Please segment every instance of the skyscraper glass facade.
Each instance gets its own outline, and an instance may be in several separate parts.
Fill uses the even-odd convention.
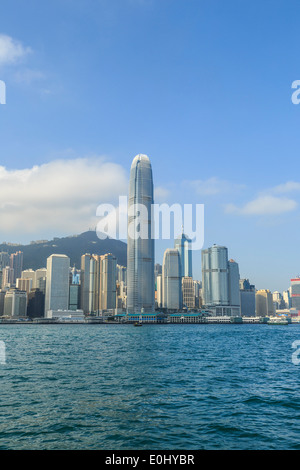
[[[149,312],[154,311],[155,307],[154,293],[155,289],[154,282],[154,240],[152,237],[152,219],[153,187],[152,168],[149,158],[145,155],[138,154],[133,160],[131,167],[130,174],[128,208],[128,232],[127,255],[127,309],[128,313],[137,313],[142,311]]]

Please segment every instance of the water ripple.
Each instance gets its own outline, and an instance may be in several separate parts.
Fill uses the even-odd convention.
[[[292,342],[300,337],[300,326],[291,325],[287,328],[274,330],[264,325],[187,325],[146,326],[138,330],[129,325],[113,326],[105,325],[83,326],[43,325],[35,326],[1,325],[0,339],[6,341],[7,363],[0,367],[1,394],[0,411],[0,449],[105,449],[109,450],[150,449],[299,449],[299,425],[300,405],[298,401],[299,369],[291,362]]]

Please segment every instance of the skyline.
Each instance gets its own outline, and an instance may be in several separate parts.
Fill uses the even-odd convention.
[[[13,0],[2,7],[0,25],[0,79],[6,81],[7,103],[0,106],[1,167],[0,172],[0,239],[12,242],[25,242],[82,232],[97,224],[96,209],[101,202],[115,203],[120,194],[126,194],[130,162],[135,154],[144,153],[150,156],[154,174],[156,202],[205,204],[205,248],[217,244],[227,246],[231,257],[239,264],[241,278],[247,278],[258,288],[282,291],[289,287],[291,279],[300,273],[300,256],[297,252],[295,234],[300,227],[299,205],[300,181],[297,175],[300,107],[292,103],[292,83],[300,78],[296,58],[299,33],[296,19],[299,6],[296,1],[257,2],[241,6],[238,1],[221,2],[169,0],[164,2],[131,0],[115,1],[54,1],[48,6],[33,0],[25,5],[19,0]],[[156,262],[162,263],[164,249],[174,246],[171,240],[156,244]],[[201,279],[201,251],[193,253],[194,278]]]

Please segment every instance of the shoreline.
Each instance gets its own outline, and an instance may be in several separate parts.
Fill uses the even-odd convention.
[[[86,325],[91,326],[100,325],[104,326],[106,325],[123,326],[130,325],[134,326],[134,322],[108,322],[94,321],[90,322],[80,321],[50,321],[52,322],[42,321],[38,322],[34,321],[0,321],[0,329],[2,325],[26,325],[30,326],[37,325],[43,326],[48,325]],[[267,323],[268,322],[257,321],[253,321],[249,322],[245,321],[238,322],[230,321],[219,321],[215,321],[203,322],[176,322],[156,323],[152,322],[146,323],[142,323],[142,326],[171,326],[194,325],[235,325],[267,325]],[[295,325],[300,324],[300,321],[292,321],[285,325],[269,325],[267,326],[282,326]]]

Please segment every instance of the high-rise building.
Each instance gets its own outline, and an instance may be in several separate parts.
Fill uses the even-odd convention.
[[[274,315],[274,309],[272,293],[269,290],[265,289],[261,289],[256,292],[256,316],[262,317],[266,317]]]
[[[195,280],[194,280],[195,306],[197,308],[201,308],[202,306],[202,285],[201,281]]]
[[[3,311],[4,316],[21,317],[25,317],[27,313],[27,296],[26,292],[19,290],[15,288],[10,288],[6,293],[4,301],[4,313]]]
[[[158,263],[156,263],[154,267],[154,273],[155,289],[156,289],[157,285],[156,287],[157,276],[162,274],[162,265]]]
[[[23,269],[23,252],[19,251],[15,253],[10,255],[10,267],[13,268],[14,272],[13,277],[13,283],[15,283],[17,278],[21,278],[21,274]]]
[[[158,309],[162,307],[162,274],[158,274],[156,280],[156,301],[157,307]]]
[[[289,290],[285,290],[287,291],[283,291],[283,296],[284,308],[289,309],[291,306],[291,301],[290,294]]]
[[[256,312],[255,303],[255,286],[251,284],[250,285],[249,279],[240,279],[239,285],[240,287],[241,315],[243,316],[252,317],[256,316],[255,315],[255,310]]]
[[[32,289],[28,295],[27,310],[27,316],[30,318],[36,318],[43,317],[45,308],[44,309],[45,301],[45,296],[43,292],[39,289]]]
[[[88,308],[88,313],[98,313],[101,308],[100,288],[101,264],[101,255],[91,255],[89,262],[90,269],[89,270],[89,294],[88,301],[89,299]]]
[[[32,281],[32,288],[35,288],[35,271],[31,269],[26,269],[28,270],[23,270],[20,277],[22,279],[31,279]]]
[[[60,254],[53,254],[47,258],[47,280],[46,284],[45,307],[45,317],[49,309],[50,310],[68,310],[69,304],[69,276],[70,260],[68,256]]]
[[[229,299],[229,305],[234,306],[239,308],[240,306],[240,293],[239,282],[240,278],[239,273],[239,268],[238,264],[234,260],[230,259],[228,263],[228,277]]]
[[[7,266],[2,269],[2,288],[8,288],[14,285],[14,269],[9,266]]]
[[[163,308],[170,310],[179,310],[182,306],[182,299],[181,276],[181,261],[179,251],[176,249],[167,249],[164,254],[163,260],[162,271],[162,304]]]
[[[295,309],[299,311],[300,311],[300,277],[296,277],[298,278],[291,279],[291,308]]]
[[[189,237],[183,233],[182,234],[178,236],[175,240],[174,244],[174,248],[178,249],[179,253],[180,253],[181,267],[181,273],[182,277],[192,277],[192,258],[191,241]]]
[[[85,254],[81,256],[81,262],[80,285],[80,307],[83,311],[86,315],[86,313],[90,313],[89,304],[90,281],[90,265],[91,255],[89,254]]]
[[[69,310],[73,310],[75,311],[79,309],[80,303],[80,288],[79,284],[71,284],[69,287]]]
[[[109,253],[101,256],[100,269],[100,304],[101,310],[116,309],[116,292],[117,270],[117,262],[116,258],[113,254]]]
[[[127,295],[127,287],[124,281],[120,281],[120,283],[117,279],[116,288],[116,308],[119,309],[123,310],[126,309]]]
[[[119,283],[123,282],[125,286],[126,284],[127,286],[127,268],[124,266],[118,265],[117,263],[117,280]]]
[[[185,276],[187,277],[182,277],[182,292],[183,306],[189,308],[187,309],[191,309],[195,308],[195,291],[194,282],[192,278],[193,277],[189,277]]]
[[[226,247],[215,245],[214,246],[205,250],[202,250],[202,277],[203,287],[204,303],[207,307],[219,305],[222,306],[229,306],[228,275],[228,251]]]
[[[75,264],[71,270],[71,284],[75,285],[79,285],[80,283],[80,271],[75,268]]]
[[[120,267],[125,269],[117,269],[117,262],[116,257],[110,253],[104,255],[94,255],[86,254],[82,256],[81,261],[80,290],[80,305],[85,314],[90,313],[99,314],[101,310],[106,310],[115,309],[117,305],[117,276],[126,279],[126,268]],[[118,281],[118,296],[121,296],[118,302],[124,304],[126,301],[126,285],[124,281]]]
[[[283,297],[281,293],[277,291],[275,291],[272,293],[272,297],[275,311],[276,310],[280,310],[285,308],[285,303],[283,299]]]
[[[239,283],[238,265],[232,260],[228,261],[228,250],[225,246],[214,245],[202,251],[202,284],[203,302],[206,308],[212,311],[214,315],[221,316],[225,315],[236,316],[240,316]]]
[[[154,312],[155,308],[154,263],[154,238],[152,235],[152,219],[153,187],[152,168],[149,158],[145,155],[138,154],[133,160],[131,167],[130,174],[128,208],[128,232],[127,255],[127,313],[138,313],[142,311],[149,312]]]
[[[9,253],[5,252],[0,252],[0,268],[1,270],[7,266],[10,266],[10,257]]]
[[[16,288],[22,291],[25,291],[27,294],[27,296],[32,289],[32,284],[33,282],[31,278],[17,278],[16,281]]]
[[[42,290],[45,294],[46,281],[47,273],[47,269],[45,268],[40,268],[35,271],[34,281],[33,284],[33,288]]]
[[[0,290],[0,315],[1,317],[4,313],[4,303],[5,299],[6,291],[4,291]]]

